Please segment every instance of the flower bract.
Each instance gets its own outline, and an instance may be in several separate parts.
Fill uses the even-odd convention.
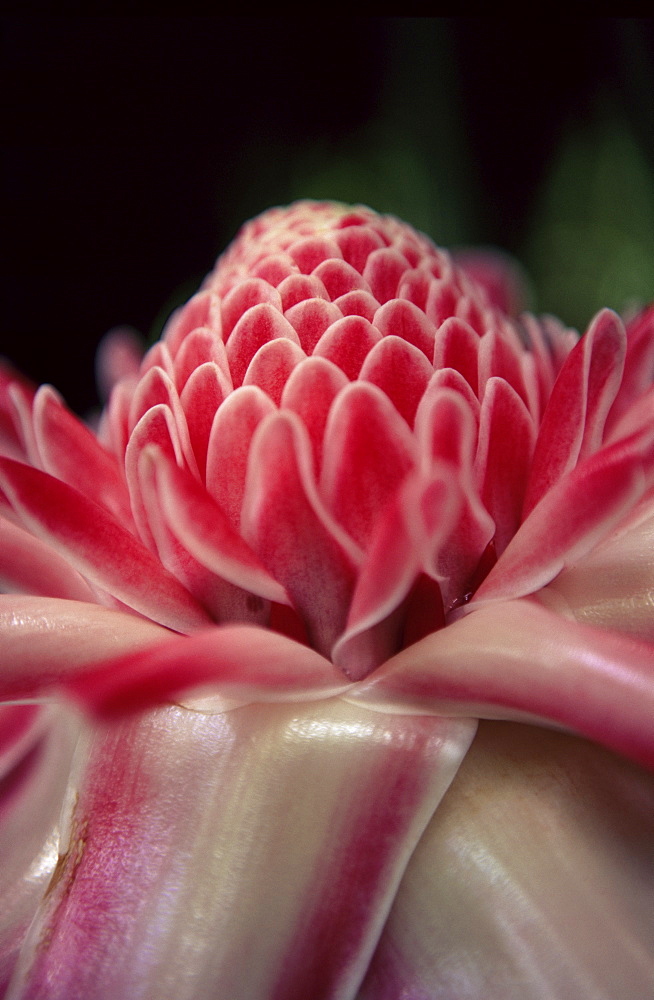
[[[142,357],[120,331],[110,335],[100,351],[104,381],[114,385],[96,431],[73,415],[52,386],[34,387],[7,364],[0,369],[0,713],[0,882],[7,905],[0,923],[0,982],[10,1000],[128,997],[185,1000],[367,1000],[647,996],[654,984],[654,347],[654,306],[626,319],[603,309],[580,338],[554,318],[517,314],[518,281],[504,257],[451,256],[403,222],[360,206],[298,201],[248,222],[190,301],[171,316],[159,341]]]

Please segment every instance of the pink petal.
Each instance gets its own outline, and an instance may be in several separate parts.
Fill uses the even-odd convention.
[[[647,428],[602,450],[583,462],[551,488],[523,523],[496,565],[474,596],[477,602],[524,596],[551,582],[561,570],[576,563],[603,539],[608,537],[612,529],[640,499],[654,470],[654,427]]]
[[[272,399],[275,404],[279,405],[285,385],[294,368],[306,358],[306,354],[301,347],[284,337],[281,337],[262,346],[255,354],[250,363],[243,379],[243,386],[252,385],[257,385]]]
[[[213,621],[237,620],[263,622],[267,616],[267,609],[264,602],[215,572],[211,559],[199,560],[187,540],[177,518],[170,523],[165,514],[159,466],[167,462],[178,472],[188,490],[199,493],[201,503],[205,503],[224,525],[225,516],[194,479],[178,468],[173,460],[165,458],[157,448],[149,445],[138,457],[138,471],[140,495],[148,514],[152,535],[154,550],[164,567],[179,581],[209,614]],[[204,555],[208,547],[214,563],[220,562],[221,552],[215,553],[215,538],[220,539],[220,529],[215,530],[212,521],[203,521],[202,526],[211,543],[202,547],[202,531],[192,520],[192,537]],[[234,573],[235,552],[245,552],[251,564],[257,562],[240,537],[237,536],[228,554],[233,557],[230,567]],[[176,491],[167,501],[176,512],[179,508],[180,492]],[[193,518],[198,517],[197,505],[190,503]],[[184,507],[182,519],[188,519],[188,513]],[[269,579],[258,565],[259,575]],[[233,532],[226,524],[228,538]],[[249,576],[256,576],[256,571],[250,570]],[[281,589],[273,583],[276,593]],[[229,562],[222,556],[222,563]]]
[[[256,705],[223,715],[173,708],[97,733],[57,878],[34,923],[13,986],[15,996],[48,995],[49,1000],[139,996],[247,1000],[294,997],[353,997],[361,982],[403,872],[423,830],[451,780],[472,736],[472,723],[382,716],[331,700],[311,707]]]
[[[449,469],[442,465],[433,469],[428,477],[415,474],[405,481],[377,521],[356,585],[345,631],[335,646],[333,653],[334,660],[355,680],[365,677],[400,647],[405,620],[398,611],[422,570],[433,579],[438,579],[437,565],[440,548],[452,529],[460,507],[460,498]],[[436,620],[442,613],[442,606],[434,608],[433,616]]]
[[[378,330],[385,336],[393,335],[399,337],[420,350],[427,358],[431,362],[433,358],[436,330],[434,326],[427,318],[424,313],[411,302],[398,298],[388,302],[376,310],[373,321]]]
[[[249,365],[256,352],[265,344],[277,338],[287,338],[300,347],[300,341],[293,327],[273,305],[265,303],[251,307],[238,321],[227,343],[227,354],[234,386],[237,387],[241,385]]]
[[[261,278],[250,278],[241,282],[230,292],[226,295],[221,304],[223,339],[227,341],[234,328],[241,318],[252,308],[260,304],[270,304],[276,311],[281,311],[282,303],[279,291],[266,281]]]
[[[490,330],[479,341],[478,366],[478,393],[481,401],[485,392],[488,380],[493,377],[503,378],[516,392],[528,407],[530,402],[525,382],[522,362],[523,348],[511,338],[500,331]]]
[[[186,335],[175,358],[175,383],[177,390],[181,394],[189,378],[198,367],[210,362],[216,365],[221,375],[221,382],[225,387],[225,392],[230,391],[232,386],[225,346],[221,338],[212,330],[208,328],[200,328]]]
[[[21,382],[12,382],[7,388],[6,394],[16,434],[20,442],[20,451],[23,457],[19,459],[40,468],[40,457],[33,428],[32,411],[35,390],[30,386],[26,386]]]
[[[536,721],[573,731],[654,768],[654,645],[568,620],[531,601],[522,600],[482,607],[400,653],[347,695],[381,709],[387,702],[413,705],[415,711],[486,718]]]
[[[307,354],[311,354],[323,334],[331,324],[341,319],[343,315],[337,306],[321,298],[308,298],[286,310],[285,317],[291,324],[297,333],[302,348]]]
[[[277,286],[282,300],[282,306],[285,313],[298,303],[310,299],[330,299],[323,284],[315,276],[295,274],[288,277]]]
[[[177,423],[170,408],[164,404],[156,404],[145,413],[131,434],[125,455],[125,471],[130,494],[132,510],[139,535],[150,550],[157,553],[151,521],[157,515],[148,509],[141,480],[140,456],[147,447],[155,446],[179,465],[184,466],[184,456]],[[188,433],[188,426],[184,417],[184,429],[188,438],[187,450],[192,456],[194,470],[197,470],[197,462],[191,451],[190,437]]]
[[[139,380],[135,379],[124,379],[114,387],[108,404],[101,417],[98,433],[99,440],[121,461],[124,457],[131,428],[129,420],[129,410]]]
[[[362,289],[357,289],[346,293],[338,297],[334,301],[334,305],[338,307],[343,316],[354,315],[358,315],[372,322],[379,308],[379,303],[369,292]]]
[[[215,499],[227,516],[236,532],[240,531],[242,506],[251,440],[258,425],[264,418],[275,411],[275,406],[269,396],[256,386],[241,387],[229,395],[216,414],[210,435],[207,456],[207,466],[206,485],[208,493]]]
[[[633,403],[654,384],[654,304],[627,323],[627,348],[623,378],[607,420],[607,433],[611,432],[616,422]]]
[[[481,407],[478,445],[475,465],[480,497],[484,505],[495,521],[495,546],[498,556],[503,552],[520,525],[523,502],[536,435],[536,429],[529,413],[520,396],[503,378],[490,378],[487,383]]]
[[[142,378],[134,395],[130,409],[130,445],[132,449],[144,446],[144,441],[137,445],[136,440],[146,427],[153,411],[157,411],[163,406],[167,411],[167,421],[173,437],[185,462],[194,474],[199,475],[195,458],[191,445],[186,419],[177,390],[171,377],[159,367],[155,366]],[[134,432],[139,421],[141,425],[135,437]]]
[[[219,366],[213,362],[206,362],[195,369],[186,382],[180,400],[185,416],[191,446],[201,480],[205,478],[208,445],[211,429],[217,410],[229,393],[231,388]]]
[[[142,338],[131,327],[116,327],[108,332],[101,340],[96,353],[96,376],[101,396],[104,400],[108,399],[114,387],[123,379],[137,376],[145,348]]]
[[[433,555],[433,573],[441,582],[441,596],[447,611],[466,593],[484,552],[493,537],[495,526],[492,518],[480,502],[474,482],[472,463],[477,434],[476,399],[472,406],[460,392],[440,387],[433,383],[421,401],[416,420],[416,432],[420,446],[421,457],[428,469],[434,462],[439,469],[447,468],[446,474],[460,494],[462,502],[458,505],[456,521],[450,527],[450,535],[442,536],[437,550]]]
[[[286,702],[301,703],[333,697],[349,689],[349,683],[340,670],[313,650],[280,634],[248,624],[226,624],[202,631],[191,637],[169,636],[147,645],[134,643],[126,652],[104,660],[97,654],[85,669],[75,669],[65,680],[67,693],[79,700],[85,709],[100,718],[109,719],[159,706],[194,692],[207,695],[212,701],[213,709],[223,710],[246,704]]]
[[[345,227],[334,234],[334,239],[347,263],[361,273],[369,256],[374,250],[384,247],[384,243],[381,237],[370,228],[354,225]]]
[[[415,443],[407,425],[384,393],[366,382],[358,382],[345,388],[335,401],[330,413],[325,435],[323,465],[320,486],[321,494],[336,519],[359,545],[366,546],[379,515],[405,476],[415,466],[416,454]]]
[[[0,454],[22,461],[27,460],[27,455],[16,409],[10,393],[11,387],[18,382],[31,401],[37,389],[0,356]]]
[[[370,286],[358,271],[341,259],[327,259],[318,265],[313,272],[313,276],[321,281],[332,301],[350,292],[357,290],[363,290],[369,293],[371,292]]]
[[[187,335],[198,328],[210,328],[218,335],[222,334],[221,311],[221,303],[219,298],[210,291],[201,291],[195,295],[182,307],[174,312],[168,321],[164,330],[163,338],[173,357],[176,356]]]
[[[262,278],[270,284],[277,287],[290,276],[296,277],[299,269],[290,256],[285,253],[278,253],[265,257],[264,260],[257,264],[251,269],[254,276]]]
[[[51,386],[42,386],[35,395],[33,406],[33,427],[42,469],[83,493],[95,502],[103,505],[127,527],[132,523],[132,517],[129,496],[122,473],[114,456],[105,450],[94,434],[65,407],[61,399]]]
[[[440,325],[435,335],[433,358],[435,369],[452,368],[462,375],[476,395],[478,388],[478,363],[479,337],[472,328],[461,320],[456,318],[450,318]]]
[[[249,546],[231,524],[226,515],[201,485],[158,451],[149,449],[142,454],[141,461],[151,464],[154,475],[156,502],[170,531],[187,551],[220,578],[247,592],[252,609],[259,603],[251,595],[282,603],[289,602],[284,589],[264,568]]]
[[[0,589],[4,592],[15,592],[85,601],[93,601],[93,593],[85,581],[57,551],[0,515]]]
[[[380,334],[364,317],[348,316],[331,325],[323,335],[314,349],[314,356],[321,356],[331,361],[344,371],[349,380],[354,380],[358,377],[362,364],[372,348],[381,338]]]
[[[316,235],[312,235],[294,242],[288,247],[288,254],[297,264],[303,274],[311,274],[319,264],[328,259],[340,259],[342,255],[337,243],[332,239]]]
[[[0,677],[0,697],[6,700],[35,697],[66,683],[72,674],[81,667],[161,641],[173,633],[141,617],[78,601],[32,596],[0,595],[0,649],[3,667]]]
[[[406,258],[395,249],[385,247],[374,251],[368,256],[363,273],[363,277],[367,282],[373,295],[382,305],[392,299],[397,297],[398,286],[403,275],[409,269],[410,265]]]
[[[282,411],[268,417],[257,430],[251,448],[242,514],[243,535],[274,578],[283,585],[306,626],[315,648],[327,655],[344,626],[354,584],[355,570],[360,554],[357,547],[326,510],[318,495],[313,474],[313,458],[307,432],[295,414]]]
[[[394,1000],[398,997],[451,1000],[540,1000],[544,998],[610,1000],[649,997],[654,979],[654,909],[652,905],[654,862],[654,784],[651,775],[585,741],[516,724],[481,723],[474,743],[410,861],[358,1000]]]
[[[315,356],[302,361],[293,371],[284,389],[281,402],[283,407],[297,413],[309,434],[315,458],[315,468],[318,472],[322,468],[323,442],[326,424],[334,400],[340,391],[349,384],[347,378],[340,368],[326,359]]]
[[[601,443],[605,420],[619,387],[622,375],[626,345],[624,328],[619,318],[609,310],[604,310],[595,319],[588,332],[569,355],[558,376],[541,422],[524,509],[526,515],[559,479],[573,468],[580,459],[598,448]]]
[[[0,482],[29,530],[45,541],[68,560],[72,566],[93,582],[135,610],[163,624],[181,631],[193,630],[208,622],[208,616],[180,583],[166,571],[144,546],[107,511],[69,486],[40,471],[7,459],[0,459]]]
[[[361,380],[368,381],[381,388],[410,427],[412,427],[417,407],[429,381],[433,373],[433,368],[422,351],[403,340],[398,336],[390,335],[384,337],[371,351],[364,362],[359,375]]]

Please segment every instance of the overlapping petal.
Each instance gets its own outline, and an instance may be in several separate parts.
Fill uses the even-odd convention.
[[[627,322],[604,310],[581,341],[552,318],[516,317],[516,271],[497,257],[458,264],[410,227],[368,209],[309,202],[271,211],[246,225],[196,295],[170,318],[162,337],[144,356],[118,332],[102,348],[105,384],[114,386],[96,438],[47,386],[37,391],[4,365],[0,370],[0,573],[0,699],[24,703],[7,708],[0,835],[12,862],[2,871],[10,911],[0,936],[0,976],[7,978],[20,950],[10,998],[145,997],[341,998],[613,997],[621,982],[637,996],[653,975],[649,930],[651,778],[636,766],[654,767],[654,311]],[[74,699],[93,723],[79,744],[62,832],[54,819],[77,725],[59,723],[59,698]],[[565,729],[637,761],[633,766],[571,736],[545,734],[535,726]],[[21,815],[34,831],[23,851],[10,846]],[[529,721],[530,727],[489,721],[462,765],[478,719]],[[633,818],[635,833],[615,827],[619,809]],[[42,891],[58,849],[60,858],[47,894]],[[554,924],[560,906],[565,941]]]

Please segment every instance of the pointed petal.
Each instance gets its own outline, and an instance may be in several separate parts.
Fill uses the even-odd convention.
[[[460,507],[460,498],[449,469],[442,465],[433,469],[430,476],[413,475],[406,480],[378,519],[358,577],[345,631],[334,648],[333,658],[355,681],[366,676],[400,647],[404,621],[395,615],[422,570],[433,580],[438,578],[438,555],[443,542],[450,534]],[[433,618],[439,618],[443,606],[433,609]]]
[[[206,472],[206,462],[208,445],[211,428],[218,408],[232,389],[218,365],[212,362],[206,362],[195,369],[187,380],[181,395],[181,402],[188,428],[190,442],[198,467],[200,478],[204,480]]]
[[[359,986],[407,861],[469,744],[475,725],[466,721],[388,718],[331,700],[311,707],[256,705],[220,716],[175,707],[99,733],[90,751],[90,762],[72,819],[70,839],[55,882],[32,929],[13,988],[13,998],[49,995],[47,1000],[98,1000],[102,997],[173,997],[177,1000],[266,1000],[290,997],[352,998]]]
[[[495,522],[495,546],[498,556],[503,552],[520,525],[522,509],[536,434],[534,423],[523,401],[514,389],[504,379],[492,377],[487,383],[481,408],[478,444],[475,466],[481,500]]]
[[[357,381],[342,391],[332,406],[326,427],[320,488],[321,494],[336,519],[359,545],[365,548],[380,513],[416,461],[415,442],[406,423],[383,391],[364,381]]]
[[[370,294],[371,290],[369,285],[357,270],[343,260],[339,259],[328,259],[323,261],[314,269],[313,276],[321,281],[332,301],[352,291],[363,290]]]
[[[10,391],[11,387],[17,383],[22,386],[24,392],[32,399],[36,390],[34,386],[1,357],[0,358],[0,454],[22,461],[27,461],[27,454],[24,443],[24,437],[21,431],[20,422]]]
[[[175,311],[168,320],[162,336],[173,357],[176,356],[187,335],[198,328],[210,328],[220,337],[222,331],[220,299],[210,291],[204,290],[196,294],[183,306]]]
[[[147,646],[134,644],[124,652],[103,660],[97,655],[86,669],[78,669],[65,678],[67,692],[79,700],[86,710],[101,718],[110,719],[165,704],[193,691],[208,693],[212,711],[251,703],[302,702],[331,698],[348,690],[349,683],[341,671],[328,660],[306,646],[277,633],[251,625],[227,624],[201,631],[192,637],[169,635]]]
[[[281,401],[282,407],[293,411],[300,417],[309,434],[315,458],[315,469],[317,474],[322,466],[324,433],[332,403],[340,391],[349,384],[347,378],[340,368],[326,359],[315,356],[300,363],[293,371],[284,389]]]
[[[221,305],[223,339],[227,341],[239,320],[253,307],[263,304],[268,304],[278,311],[282,310],[282,300],[278,290],[262,278],[255,277],[240,281],[223,299]]]
[[[303,274],[311,274],[320,263],[326,260],[342,259],[342,254],[337,243],[332,239],[318,235],[311,235],[295,241],[289,247],[287,252],[296,263]]]
[[[203,565],[223,579],[253,595],[281,603],[287,603],[288,599],[283,587],[264,568],[250,547],[234,529],[224,513],[202,486],[158,451],[150,450],[141,455],[141,462],[151,462],[155,476],[157,501],[170,530],[184,547]]]
[[[238,535],[230,546],[232,531],[222,512],[208,496],[202,486],[184,470],[180,470],[169,456],[165,457],[156,447],[151,446],[138,455],[138,473],[141,499],[148,514],[155,552],[165,568],[184,585],[215,622],[231,620],[262,622],[268,617],[265,602],[215,572],[215,567],[205,565],[205,561],[198,560],[180,529],[180,519],[187,524],[191,513],[191,535],[204,555],[207,548],[203,543],[205,535],[209,538],[210,564],[222,560],[234,571],[238,571],[238,554],[245,553],[245,564],[258,563]],[[162,482],[158,471],[161,465],[168,465],[178,473],[183,486],[165,499],[167,508],[172,508],[176,515],[171,523],[166,516]],[[192,520],[201,513],[206,515],[206,507],[227,535],[228,560],[216,547],[214,539],[220,540],[221,531],[207,516],[199,527]],[[185,489],[190,497],[198,496],[200,508],[189,499],[190,511],[184,503]],[[259,566],[259,575],[268,579],[267,574]],[[276,593],[281,589],[274,584]]]
[[[300,302],[311,299],[319,299],[330,300],[323,283],[313,276],[298,273],[290,275],[276,287],[282,299],[282,307],[285,313]]]
[[[236,532],[241,530],[241,513],[251,441],[256,429],[264,418],[275,411],[275,406],[270,398],[257,386],[240,387],[229,395],[217,412],[211,429],[207,454],[206,488],[208,492],[222,508]]]
[[[239,319],[227,343],[227,355],[234,386],[238,387],[242,384],[248,367],[257,351],[265,344],[278,338],[287,338],[299,347],[300,341],[294,329],[277,308],[267,303],[263,303],[252,307]]]
[[[285,385],[294,368],[306,358],[305,352],[296,344],[284,337],[279,337],[259,348],[249,364],[243,380],[243,386],[252,385],[257,385],[272,399],[275,404],[279,405]]]
[[[600,542],[610,537],[612,530],[641,499],[654,472],[654,427],[646,427],[623,441],[619,441],[588,458],[551,488],[522,524],[504,552],[475,595],[475,602],[516,598],[536,591],[550,582],[564,569],[580,561]]]
[[[623,324],[617,315],[604,309],[596,318],[587,332],[567,358],[557,378],[541,422],[524,509],[526,515],[560,478],[576,466],[578,461],[598,448],[601,442],[607,414],[619,388],[623,370],[626,347],[626,336]]]
[[[433,372],[433,367],[421,351],[396,335],[389,335],[384,337],[371,351],[365,360],[360,372],[360,379],[378,386],[388,397],[411,428],[417,408]]]
[[[14,592],[84,601],[93,601],[93,593],[83,577],[72,568],[68,561],[48,545],[0,515],[0,590],[4,592]]]
[[[654,303],[627,324],[627,350],[623,378],[607,420],[607,433],[611,433],[615,424],[629,407],[654,384]]]
[[[515,724],[481,723],[473,745],[410,861],[358,1000],[389,1000],[402,996],[425,1000],[487,1000],[491,997],[506,1000],[613,1000],[649,996],[654,978],[654,819],[654,776],[603,750],[578,739]]]
[[[363,317],[352,315],[343,318],[330,326],[318,342],[312,355],[326,358],[342,369],[349,380],[354,381],[358,376],[362,365],[370,351],[381,338],[381,334]]]
[[[478,370],[478,395],[482,401],[490,378],[499,377],[505,380],[515,391],[528,407],[529,400],[522,362],[523,348],[503,332],[496,330],[491,330],[479,339]]]
[[[434,353],[434,342],[436,334],[436,327],[428,320],[423,311],[416,307],[414,303],[401,298],[397,298],[385,303],[376,311],[372,320],[374,326],[381,332],[384,337],[391,335],[396,336],[420,350],[431,363]]]
[[[122,473],[114,456],[105,450],[91,431],[65,407],[62,400],[52,387],[47,385],[41,387],[36,394],[33,405],[33,426],[42,469],[78,490],[113,513],[127,527],[132,523],[132,517],[129,496]]]
[[[479,338],[477,334],[468,324],[457,318],[450,318],[440,325],[435,335],[433,358],[435,370],[449,368],[453,369],[461,374],[476,395],[478,388],[478,366]]]
[[[331,324],[342,318],[342,314],[337,306],[323,298],[311,298],[303,300],[285,311],[285,317],[297,332],[303,351],[310,355],[323,334]]]
[[[160,623],[181,631],[189,631],[208,623],[209,616],[184,588],[138,540],[104,509],[72,488],[47,474],[8,459],[0,459],[0,483],[29,530],[45,541],[68,560],[70,564],[87,578],[132,608]]]
[[[33,698],[65,683],[72,673],[84,665],[119,656],[131,649],[136,649],[159,642],[173,633],[146,619],[93,604],[78,601],[29,596],[0,595],[0,648],[2,667],[0,674],[0,699]]]
[[[362,289],[356,289],[339,296],[333,302],[339,309],[343,316],[356,315],[363,317],[372,323],[380,307],[376,299],[368,292]]]
[[[358,547],[329,513],[318,494],[313,472],[313,458],[307,432],[296,415],[287,410],[268,416],[258,428],[252,443],[242,515],[243,535],[273,577],[283,585],[304,622],[315,648],[327,655],[344,626],[355,580],[357,564],[361,557]]]
[[[216,366],[220,374],[220,382],[224,389],[224,394],[232,390],[232,386],[225,346],[221,338],[214,330],[207,328],[200,328],[186,335],[176,355],[174,364],[175,378],[175,385],[181,395],[188,380],[195,370],[204,364],[211,363]]]
[[[515,720],[532,719],[578,733],[654,768],[654,645],[568,620],[531,601],[523,600],[484,606],[400,653],[350,692],[347,697],[383,708],[387,700],[413,706],[415,711]]]
[[[392,299],[396,298],[398,286],[403,275],[410,267],[409,263],[405,257],[395,249],[390,247],[384,247],[369,253],[363,273],[363,278],[367,281],[374,296],[382,305]]]

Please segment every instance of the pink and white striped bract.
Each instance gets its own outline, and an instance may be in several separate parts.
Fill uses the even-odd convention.
[[[118,333],[103,346],[104,375],[120,372],[96,435],[71,414],[51,386],[36,390],[7,367],[0,374],[0,538],[2,694],[6,701],[38,700],[38,706],[7,707],[6,773],[20,788],[1,801],[11,831],[32,823],[36,842],[8,865],[2,885],[13,902],[1,947],[6,977],[21,952],[8,997],[369,998],[575,995],[601,996],[593,965],[605,927],[582,931],[562,972],[552,946],[527,933],[518,891],[535,893],[536,926],[558,903],[562,876],[531,886],[532,847],[497,834],[497,809],[516,810],[511,788],[495,786],[483,756],[514,775],[525,828],[538,851],[538,810],[553,808],[562,821],[557,849],[583,872],[594,856],[585,841],[606,796],[586,802],[579,816],[566,796],[549,798],[529,776],[568,773],[595,788],[598,771],[580,740],[514,724],[543,723],[595,741],[611,796],[632,787],[627,806],[643,824],[654,790],[642,765],[654,765],[654,306],[625,323],[609,309],[598,314],[581,340],[554,319],[511,315],[516,286],[505,268],[482,257],[454,260],[409,226],[361,207],[303,201],[248,222],[194,297],[171,317],[160,340],[140,360]],[[654,974],[644,911],[652,877],[633,893],[652,848],[599,837],[611,884],[624,934],[604,981],[629,983],[635,997]],[[72,769],[59,865],[46,897],[43,880],[25,873],[55,827],[77,721],[51,701],[64,695],[99,721],[85,726]],[[463,903],[487,891],[488,906],[466,916],[448,879],[466,853],[453,839],[467,784],[480,788],[480,817],[465,848],[495,860],[462,891]],[[484,726],[439,810],[481,718],[502,721]],[[414,914],[427,910],[433,932],[419,934]],[[489,871],[499,858],[507,871],[498,882]]]

